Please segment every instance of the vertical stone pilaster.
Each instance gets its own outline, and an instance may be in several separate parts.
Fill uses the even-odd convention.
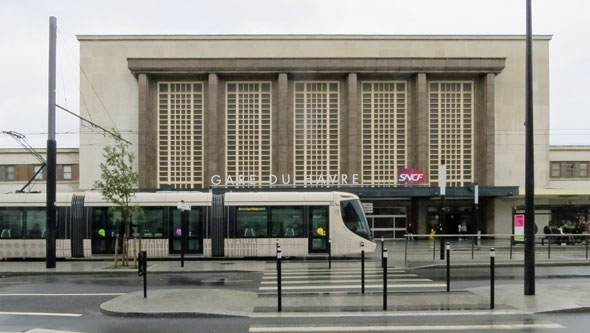
[[[273,142],[277,142],[278,146],[278,150],[273,152],[273,155],[278,154],[278,178],[282,174],[286,175],[289,174],[289,167],[293,162],[293,153],[289,148],[289,143],[288,126],[293,122],[291,120],[293,116],[290,110],[289,105],[288,82],[288,76],[285,72],[278,75],[278,104],[279,108],[278,113],[278,120],[277,127],[273,132]]]
[[[485,101],[485,113],[486,117],[485,128],[485,136],[486,140],[485,151],[485,172],[484,185],[489,186],[493,186],[495,181],[495,172],[494,168],[495,162],[495,98],[495,73],[488,73],[485,78],[485,83],[484,87],[486,100]]]
[[[421,170],[427,174],[428,179],[430,179],[429,168],[429,104],[427,79],[425,73],[417,73],[414,84],[414,100],[411,120],[413,125],[409,127],[411,133],[408,136],[408,150],[411,157],[409,158],[410,166]]]
[[[139,167],[139,189],[153,189],[157,188],[157,163],[158,159],[157,152],[157,110],[153,109],[150,102],[150,83],[147,74],[138,74],[138,154],[137,159]]]
[[[222,139],[218,124],[222,115],[218,111],[218,76],[214,73],[210,73],[208,76],[208,80],[206,118],[206,133],[204,133],[207,137],[206,151],[203,163],[206,167],[207,173],[204,174],[204,186],[211,186],[210,181],[211,175],[217,174],[222,176],[222,167],[219,163],[220,155],[224,155],[224,152],[219,150],[222,145],[221,141]]]
[[[361,124],[362,118],[360,114],[360,109],[358,103],[358,81],[356,73],[349,73],[347,80],[347,88],[348,126],[347,142],[348,150],[347,155],[348,161],[348,170],[343,170],[343,173],[348,173],[350,177],[353,174],[359,174],[359,179],[362,179],[362,152],[361,148],[362,142],[362,135]],[[346,155],[341,155],[346,158]]]

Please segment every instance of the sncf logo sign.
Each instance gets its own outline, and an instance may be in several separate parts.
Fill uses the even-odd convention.
[[[425,173],[421,171],[416,169],[405,168],[401,168],[399,169],[398,170],[398,183],[407,184],[415,184],[424,183],[425,179]]]

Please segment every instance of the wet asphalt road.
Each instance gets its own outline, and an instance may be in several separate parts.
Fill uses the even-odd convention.
[[[377,317],[366,317],[360,312],[351,317],[329,318],[201,318],[194,319],[183,318],[122,318],[106,316],[99,312],[99,305],[116,295],[39,296],[40,293],[76,293],[80,294],[103,293],[117,294],[141,290],[141,280],[136,274],[102,274],[94,275],[14,276],[0,278],[0,294],[32,294],[28,296],[0,296],[0,330],[4,332],[21,332],[36,328],[41,328],[85,332],[161,332],[173,330],[177,332],[247,332],[251,329],[279,325],[283,327],[324,327],[337,332],[340,326],[351,330],[356,326],[362,327],[379,325],[383,326],[426,325],[452,325],[543,324],[547,323],[560,324],[566,328],[538,330],[545,332],[553,331],[586,332],[590,321],[590,315],[584,313],[493,316],[487,315]],[[227,288],[249,291],[257,291],[262,274],[257,272],[212,272],[205,273],[149,274],[148,283],[149,288]],[[538,267],[538,283],[558,283],[562,281],[580,282],[585,281],[590,282],[590,278],[585,277],[590,267]],[[488,285],[488,269],[455,269],[453,286],[459,288]],[[522,268],[498,268],[498,283],[521,283]],[[40,312],[81,314],[81,317],[62,317],[1,314],[1,312]],[[429,269],[416,272],[422,276],[437,279],[445,274],[443,270]],[[569,273],[579,276],[575,278],[565,278]],[[469,329],[470,333],[489,330]]]

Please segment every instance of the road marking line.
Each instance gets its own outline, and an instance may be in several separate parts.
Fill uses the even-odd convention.
[[[0,315],[11,315],[32,316],[46,316],[67,317],[81,317],[82,315],[83,314],[69,313],[53,313],[33,312],[0,312]]]
[[[456,330],[512,330],[535,329],[560,329],[565,327],[559,324],[553,323],[545,324],[480,324],[458,325],[419,325],[413,326],[409,325],[399,326],[394,325],[382,326],[317,326],[309,327],[295,326],[291,327],[279,326],[269,327],[271,326],[256,326],[250,327],[249,332],[255,333],[264,332],[346,332],[354,331],[365,332],[400,331]]]
[[[44,294],[24,293],[12,293],[4,294],[0,293],[0,296],[118,296],[125,295],[125,293],[86,293],[82,294],[68,293],[53,293],[49,294],[43,293]]]
[[[360,269],[353,269],[355,270],[337,271],[332,271],[328,270],[324,271],[309,272],[305,271],[298,271],[288,272],[282,271],[282,275],[311,275],[334,274],[347,274],[356,273],[360,272]],[[384,270],[365,270],[366,274],[371,274],[369,273],[375,274],[382,273]],[[401,270],[388,270],[388,273],[392,273],[403,274],[408,272]],[[264,272],[264,275],[276,275],[276,270],[268,271]]]
[[[29,284],[32,282],[0,282],[0,284]]]
[[[330,283],[352,283],[359,282],[361,279],[351,280],[328,280],[324,279],[320,280],[307,280],[303,280],[289,281],[282,281],[282,284],[307,284]],[[417,279],[388,279],[388,281],[393,282],[433,282],[429,279],[425,279],[419,278]],[[380,282],[383,280],[375,279],[365,279],[365,283],[372,282]],[[276,285],[276,281],[261,281],[261,284],[267,284]]]
[[[360,286],[357,284],[353,285],[338,285],[304,286],[288,286],[282,287],[282,290],[311,289],[342,289],[357,288]],[[437,288],[446,287],[446,284],[402,284],[404,285],[396,284],[389,284],[387,288]],[[375,285],[366,285],[365,288],[382,288],[382,284],[377,284]],[[259,291],[264,290],[275,290],[277,287],[259,287]]]

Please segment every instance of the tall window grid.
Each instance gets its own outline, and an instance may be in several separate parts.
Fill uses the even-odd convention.
[[[295,145],[294,160],[295,182],[299,184],[329,182],[336,183],[339,172],[339,83],[326,81],[296,81],[294,96],[294,125]]]
[[[398,81],[382,82],[362,82],[362,109],[363,143],[362,147],[363,165],[363,184],[397,184],[397,168],[406,168],[407,154],[407,139],[406,135],[407,121],[406,83]]]
[[[203,186],[203,82],[158,82],[158,186],[166,184],[178,189],[188,189]]]
[[[434,81],[429,83],[430,110],[429,119],[429,172],[431,184],[438,185],[439,179],[439,165],[445,160],[447,172],[447,186],[462,186],[473,181],[473,98],[473,81]]]
[[[268,184],[272,168],[271,147],[272,132],[271,127],[271,93],[272,87],[270,82],[229,82],[225,84],[227,89],[226,99],[226,175],[231,177],[237,184],[242,180],[247,183]]]

